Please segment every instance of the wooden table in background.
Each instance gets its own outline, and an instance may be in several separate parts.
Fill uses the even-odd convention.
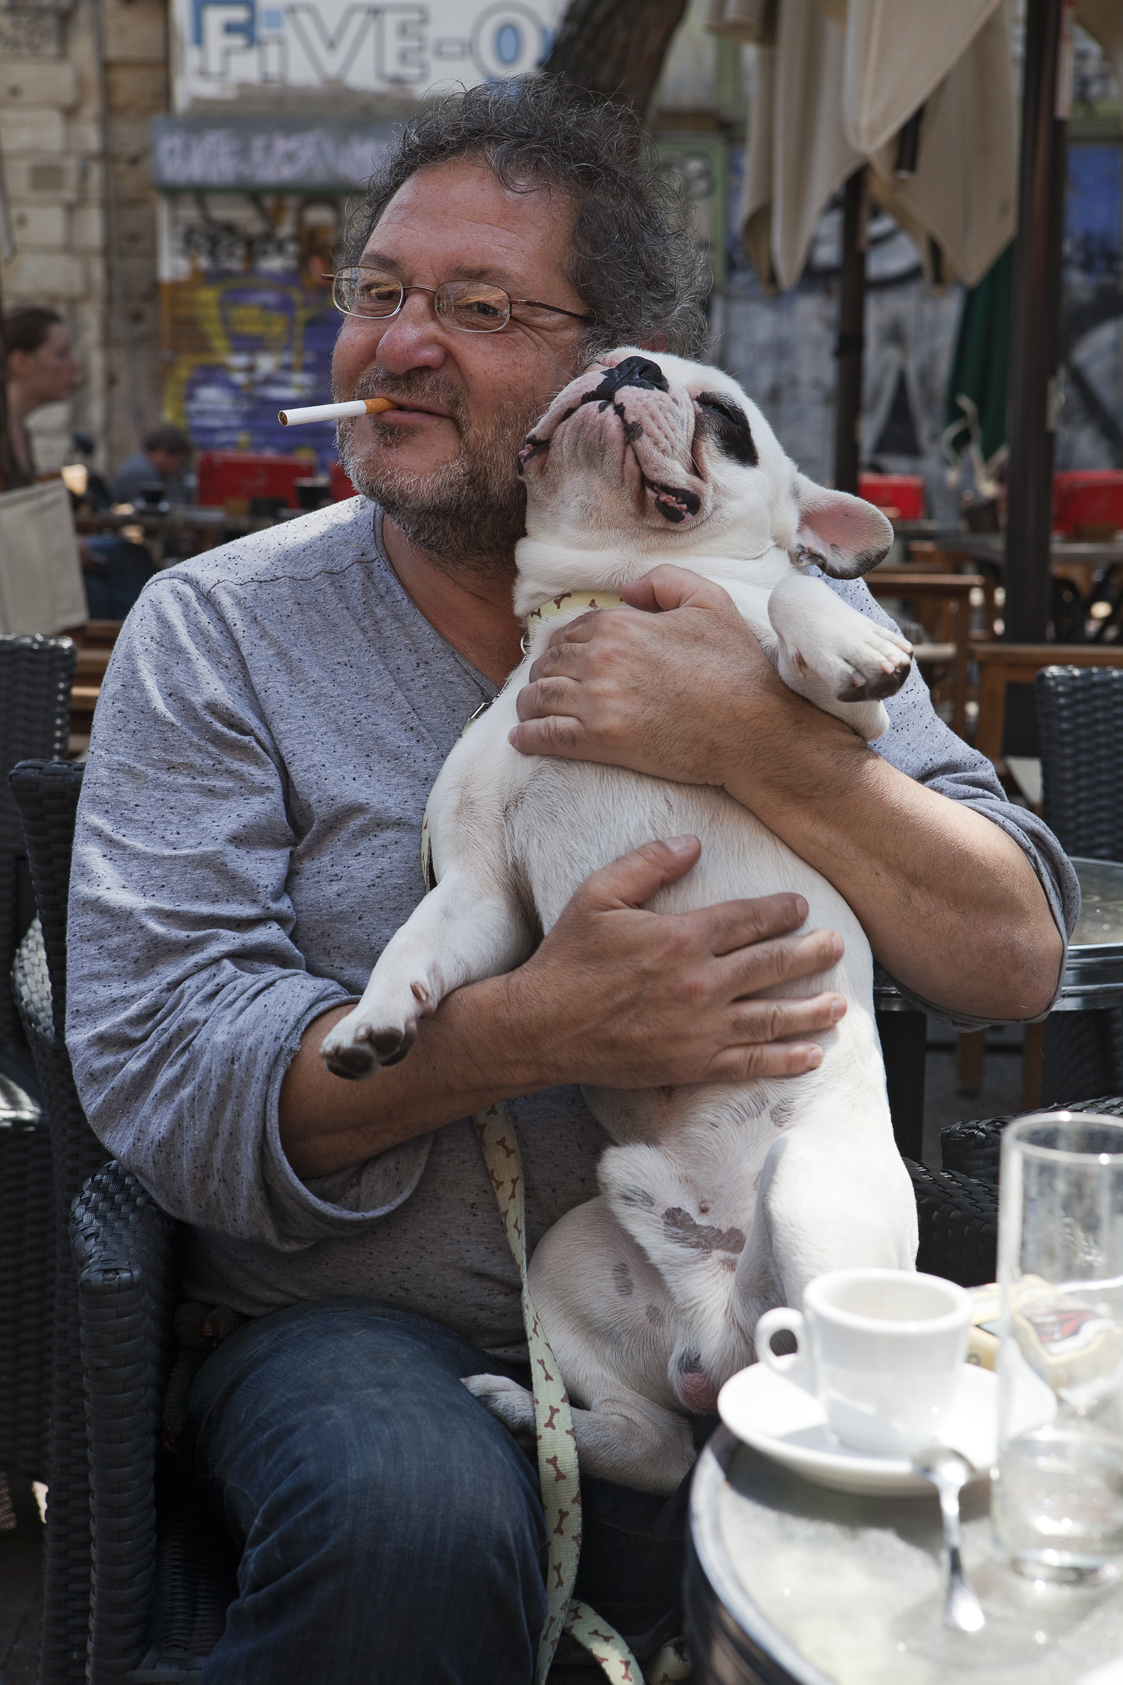
[[[945,643],[921,644],[913,650],[918,666],[945,664],[952,669],[952,727],[961,737],[965,736],[969,661],[974,647],[970,645],[971,592],[987,589],[989,582],[983,576],[949,573],[935,574],[910,568],[892,570],[879,567],[865,576],[867,586],[874,596],[921,602],[935,601],[945,604],[954,617],[955,637]]]

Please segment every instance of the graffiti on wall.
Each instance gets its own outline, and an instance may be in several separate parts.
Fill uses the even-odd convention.
[[[1068,151],[1061,340],[1061,387],[1064,401],[1058,425],[1057,468],[1123,467],[1123,158],[1123,149],[1118,142],[1071,144]]]
[[[304,428],[298,442],[276,419],[280,408],[325,401],[330,397],[330,362],[339,321],[330,299],[331,252],[340,235],[345,208],[343,199],[285,195],[197,193],[167,196],[161,206],[161,341],[164,366],[164,409],[168,417],[187,429],[199,449],[232,449],[314,455],[323,469],[335,458],[334,429],[330,423]]]

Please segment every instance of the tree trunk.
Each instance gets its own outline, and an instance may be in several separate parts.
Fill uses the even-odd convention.
[[[620,97],[644,115],[657,82],[670,41],[686,10],[686,0],[570,0],[543,70],[591,90]]]

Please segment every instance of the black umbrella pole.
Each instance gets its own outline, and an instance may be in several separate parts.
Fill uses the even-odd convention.
[[[862,396],[868,207],[867,169],[864,165],[845,182],[839,328],[836,354],[838,363],[837,386],[835,462],[834,484],[837,489],[856,494],[858,490],[859,460],[859,436]]]
[[[1058,78],[1063,0],[1027,0],[1025,61],[1017,233],[1013,258],[1011,343],[1007,431],[1009,446],[1005,586],[1005,639],[1023,643],[1044,641],[1050,613],[1051,590],[1049,569],[1052,520],[1052,485],[1057,396],[1067,124],[1067,115],[1058,115]]]

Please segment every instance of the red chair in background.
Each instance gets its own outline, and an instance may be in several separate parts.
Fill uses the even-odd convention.
[[[315,463],[304,457],[230,451],[208,451],[200,454],[198,461],[198,503],[205,507],[222,507],[233,513],[267,513],[266,509],[252,510],[254,500],[267,500],[273,504],[295,509],[301,507],[295,483],[315,473]]]
[[[1053,528],[1069,538],[1103,542],[1110,541],[1118,530],[1123,529],[1123,471],[1117,470],[1060,471],[1054,475],[1054,497]]]
[[[859,495],[879,508],[892,520],[922,520],[925,514],[925,491],[923,477],[901,474],[883,474],[867,472],[859,475]]]

